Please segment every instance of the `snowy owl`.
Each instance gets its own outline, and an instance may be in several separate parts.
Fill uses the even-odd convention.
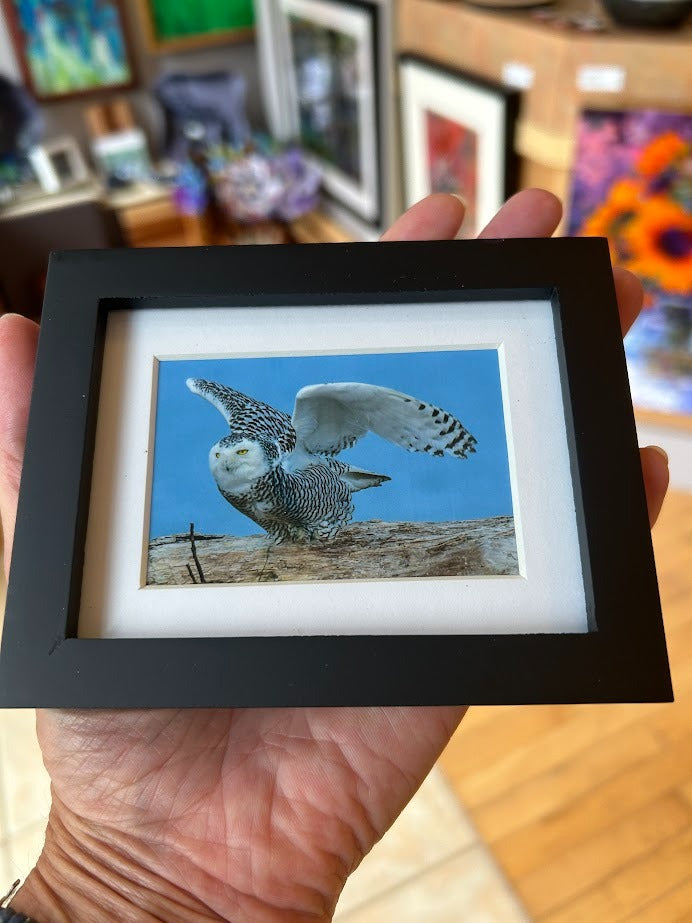
[[[308,385],[296,394],[293,416],[224,385],[192,377],[186,383],[190,391],[206,399],[221,412],[232,431],[213,445],[208,456],[211,473],[224,499],[267,531],[276,543],[330,540],[352,519],[354,507],[351,495],[362,489],[379,486],[391,478],[344,463],[334,457],[370,431],[408,451],[464,458],[475,450],[476,440],[454,416],[439,407],[394,390],[365,383],[349,382]]]

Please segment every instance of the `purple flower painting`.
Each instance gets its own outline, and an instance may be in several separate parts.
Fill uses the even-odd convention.
[[[625,340],[632,395],[635,406],[665,413],[692,414],[692,116],[649,110],[635,110],[627,112],[585,111],[580,119],[572,181],[569,234],[608,237],[613,264],[627,267],[641,278],[646,292],[644,310]]]

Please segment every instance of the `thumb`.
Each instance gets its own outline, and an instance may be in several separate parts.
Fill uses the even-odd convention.
[[[650,525],[653,528],[661,510],[669,483],[669,475],[668,458],[664,450],[657,446],[649,446],[640,450],[642,470],[645,485]]]
[[[5,571],[8,573],[15,522],[18,493],[21,473],[38,336],[38,326],[33,322],[19,315],[9,314],[0,317],[0,427],[0,515],[4,540]]]

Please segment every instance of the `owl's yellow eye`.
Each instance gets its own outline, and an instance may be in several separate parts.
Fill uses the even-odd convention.
[[[219,458],[220,457],[220,453],[218,452],[216,452],[215,455],[216,458]]]
[[[242,448],[244,449],[239,449],[236,454],[240,455],[244,455],[248,454],[248,449],[246,448]]]

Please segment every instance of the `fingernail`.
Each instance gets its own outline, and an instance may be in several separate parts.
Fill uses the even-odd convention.
[[[661,447],[656,445],[652,445],[647,448],[649,448],[656,452],[661,456],[662,456],[668,466],[669,461],[668,456],[665,450]]]
[[[454,192],[449,194],[452,195],[452,196],[459,200],[459,201],[466,210],[467,206],[467,202],[465,198],[459,193]]]

